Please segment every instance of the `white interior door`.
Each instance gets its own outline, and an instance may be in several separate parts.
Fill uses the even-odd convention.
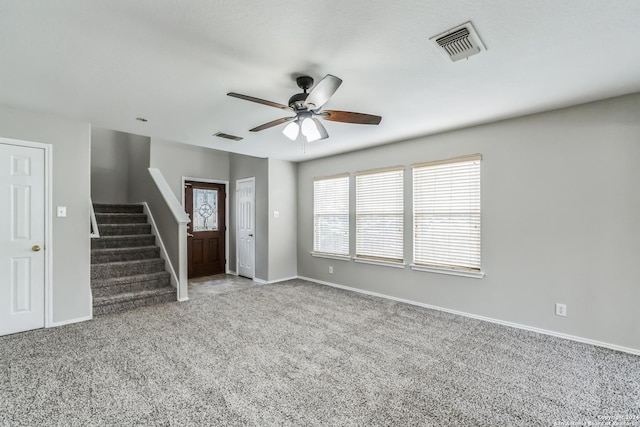
[[[237,231],[236,235],[237,271],[239,275],[253,279],[255,275],[255,177],[236,181],[236,217]]]
[[[45,323],[45,258],[44,254],[45,220],[45,156],[44,149],[0,143],[0,335],[4,335],[44,327]]]

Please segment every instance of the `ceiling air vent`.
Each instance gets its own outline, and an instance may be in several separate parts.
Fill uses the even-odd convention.
[[[468,57],[478,53],[482,50],[486,49],[470,21],[430,38],[430,40],[434,40],[438,48],[445,56],[453,61],[457,61]]]
[[[242,137],[237,136],[221,132],[217,132],[214,136],[235,141],[239,141],[243,139]]]

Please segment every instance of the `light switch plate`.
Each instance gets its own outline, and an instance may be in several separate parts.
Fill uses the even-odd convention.
[[[57,209],[57,217],[66,217],[67,215],[66,206],[58,206]]]

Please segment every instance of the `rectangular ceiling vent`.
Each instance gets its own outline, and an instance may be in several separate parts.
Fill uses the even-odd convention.
[[[455,62],[461,59],[467,58],[478,53],[482,50],[487,50],[482,42],[470,21],[463,24],[438,35],[431,37],[430,40],[434,40],[438,48],[443,55]]]
[[[243,139],[242,137],[237,136],[221,132],[217,132],[214,136],[235,141],[239,141]]]

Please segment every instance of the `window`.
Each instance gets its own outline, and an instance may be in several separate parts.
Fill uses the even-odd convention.
[[[319,178],[314,181],[313,205],[314,217],[314,253],[344,256],[349,256],[349,175],[342,175],[326,178]]]
[[[414,266],[432,267],[438,269],[463,270],[480,273],[481,237],[480,187],[480,171],[481,155],[421,164],[413,166],[414,224]]]
[[[384,261],[397,262],[403,262],[403,169],[395,168],[373,172],[364,172],[356,176],[356,257],[360,258]]]
[[[218,226],[217,222],[218,218],[218,208],[217,204],[218,198],[218,189],[193,188],[193,220],[192,229],[194,232],[209,231],[218,231]]]

